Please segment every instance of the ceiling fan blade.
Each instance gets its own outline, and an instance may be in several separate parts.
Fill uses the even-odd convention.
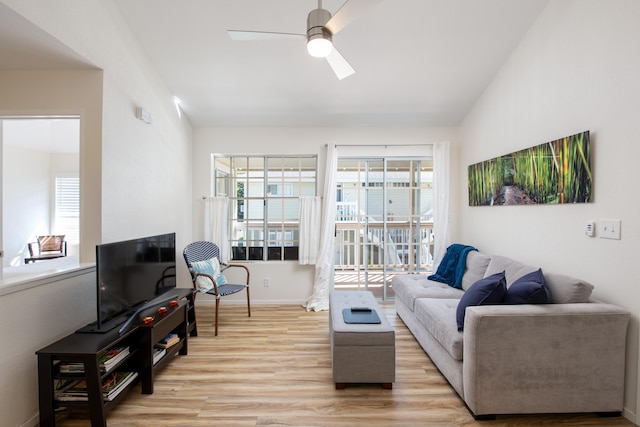
[[[302,38],[306,38],[306,35],[302,34],[286,33],[271,32],[251,31],[227,30],[229,37],[233,40],[241,41],[254,40],[264,40],[279,39]]]
[[[328,22],[325,26],[325,28],[329,29],[334,35],[343,29],[367,10],[381,2],[383,0],[347,0],[342,6]]]
[[[331,53],[325,58],[333,70],[339,80],[341,80],[354,74],[355,74],[355,70],[347,61],[337,50],[334,45]]]

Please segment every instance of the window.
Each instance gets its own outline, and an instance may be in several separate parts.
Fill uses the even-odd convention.
[[[228,229],[233,260],[298,260],[300,196],[316,196],[316,178],[317,160],[316,156],[289,156],[285,157],[259,156],[214,156],[214,190],[216,195],[229,197],[230,207]]]
[[[64,234],[67,241],[71,243],[79,243],[79,229],[80,207],[79,199],[80,197],[80,186],[79,176],[55,176],[55,196],[53,229],[55,234]]]

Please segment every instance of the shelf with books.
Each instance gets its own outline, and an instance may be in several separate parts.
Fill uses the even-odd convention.
[[[92,426],[106,427],[106,413],[125,397],[138,381],[142,383],[141,392],[147,394],[153,393],[153,374],[173,359],[176,354],[187,355],[187,337],[197,334],[192,292],[188,289],[179,289],[177,302],[169,307],[149,307],[153,312],[142,313],[122,334],[117,327],[105,333],[75,333],[61,339],[37,351],[38,361],[40,427],[55,427],[55,413],[58,408],[81,406],[88,407]],[[178,337],[168,341],[166,348],[156,347],[164,338],[172,334]],[[143,318],[151,315],[154,321],[145,323]]]
[[[108,373],[115,368],[122,362],[123,362],[130,353],[130,346],[115,346],[107,351],[98,358],[100,370],[101,373]],[[61,361],[58,366],[60,374],[69,374],[69,376],[76,374],[84,374],[84,363]]]
[[[102,381],[102,396],[105,401],[112,401],[138,377],[138,373],[131,371],[115,371],[105,377]],[[55,400],[62,402],[87,402],[89,394],[86,380],[75,380],[70,382],[55,392]]]
[[[189,301],[181,300],[178,306],[169,308],[165,315],[155,317],[153,323],[139,326],[142,332],[139,346],[142,361],[141,374],[142,393],[147,394],[153,393],[153,379],[155,372],[163,368],[176,354],[187,355],[187,343],[189,332]]]
[[[55,426],[55,411],[59,408],[79,405],[88,407],[92,426],[105,426],[106,413],[139,379],[140,360],[137,356],[137,344],[139,340],[140,332],[134,328],[122,334],[116,330],[101,334],[79,333],[72,334],[38,351],[38,366],[40,413],[40,427]]]

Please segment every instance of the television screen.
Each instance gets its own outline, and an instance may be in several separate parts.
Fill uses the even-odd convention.
[[[97,245],[96,250],[97,303],[97,329],[111,329],[121,322],[123,315],[129,315],[136,309],[166,292],[176,288],[176,278],[175,233],[165,234],[112,243]],[[106,326],[110,322],[115,324]]]

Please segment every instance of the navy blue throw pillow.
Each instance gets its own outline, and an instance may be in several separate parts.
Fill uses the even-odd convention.
[[[465,313],[467,307],[472,306],[498,304],[502,303],[504,297],[506,292],[506,286],[505,271],[480,279],[467,289],[459,302],[456,312],[456,319],[459,332],[463,330]]]
[[[507,290],[504,300],[504,304],[544,304],[552,302],[550,289],[545,284],[545,279],[541,269],[538,270],[525,275],[515,281]]]

